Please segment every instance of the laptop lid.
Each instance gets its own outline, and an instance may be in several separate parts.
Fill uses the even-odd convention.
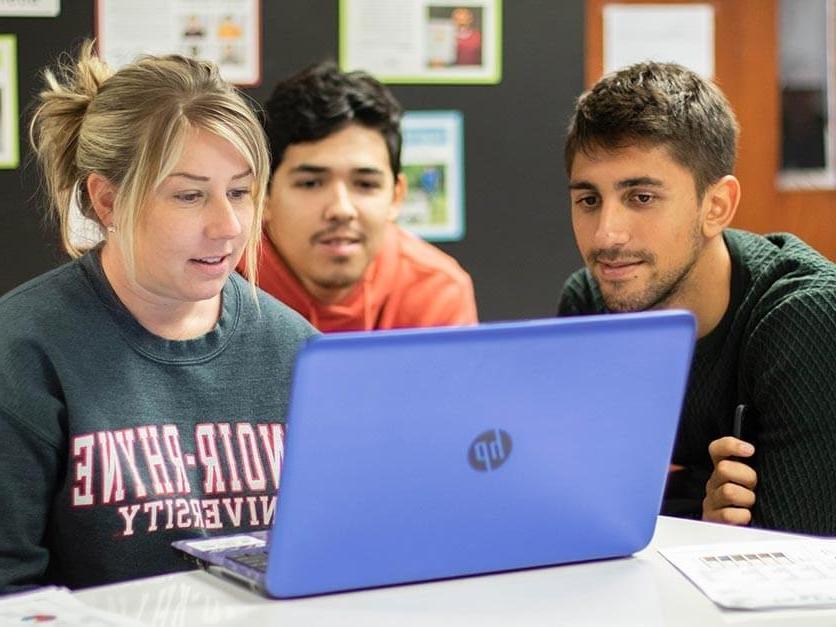
[[[298,354],[292,390],[284,461],[265,584],[268,595],[290,597],[627,555],[645,547],[653,534],[682,403],[695,337],[695,321],[690,313],[670,311],[491,324],[470,327],[324,335],[311,340]]]

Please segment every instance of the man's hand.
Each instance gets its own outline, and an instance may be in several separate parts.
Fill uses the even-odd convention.
[[[703,520],[736,525],[748,525],[751,521],[751,508],[755,501],[755,487],[757,483],[757,474],[753,468],[742,462],[731,458],[748,458],[754,454],[754,447],[748,443],[733,437],[728,436],[712,441],[708,450],[715,468],[706,485],[706,495],[703,502]]]

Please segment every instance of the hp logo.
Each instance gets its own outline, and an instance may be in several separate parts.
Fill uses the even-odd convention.
[[[475,470],[483,472],[497,469],[506,461],[512,451],[512,441],[510,436],[506,431],[499,429],[494,429],[485,432],[476,437],[470,446],[468,452],[468,462]]]

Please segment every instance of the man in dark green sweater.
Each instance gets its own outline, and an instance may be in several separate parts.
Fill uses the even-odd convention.
[[[698,339],[662,513],[820,534],[836,534],[836,483],[830,476],[836,465],[836,266],[792,234],[761,236],[729,228],[742,192],[733,172],[738,130],[731,108],[718,88],[680,65],[641,63],[604,78],[579,98],[565,146],[575,238],[587,267],[570,276],[561,295],[559,314],[570,315],[676,308],[690,309],[698,318]],[[741,403],[747,407],[742,439],[730,437],[735,410]]]

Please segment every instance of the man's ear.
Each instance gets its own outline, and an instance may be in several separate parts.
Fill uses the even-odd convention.
[[[389,210],[388,220],[394,222],[399,215],[401,206],[407,195],[408,191],[408,183],[406,177],[402,172],[396,178],[394,189],[392,205]]]
[[[87,178],[85,183],[88,195],[91,201],[92,207],[101,225],[106,228],[115,226],[114,221],[113,209],[116,195],[116,188],[114,184],[105,177],[97,172],[92,172]]]
[[[741,196],[741,188],[738,179],[732,175],[726,175],[706,189],[703,204],[704,214],[702,224],[702,232],[704,237],[711,238],[717,235],[730,224],[735,215]]]

